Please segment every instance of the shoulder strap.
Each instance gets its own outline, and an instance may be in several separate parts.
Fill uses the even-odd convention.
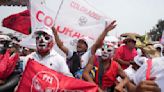
[[[147,60],[147,65],[146,76],[146,80],[149,80],[150,78],[150,74],[152,66],[152,60],[150,59]]]
[[[102,77],[104,73],[104,70],[102,61],[101,57],[99,57],[97,56],[99,62],[98,75],[98,83],[101,88],[102,84]]]
[[[73,52],[73,56],[69,59],[68,58],[67,64],[69,65],[70,71],[74,76],[76,72],[81,69],[80,61],[80,57],[78,56],[76,52]]]

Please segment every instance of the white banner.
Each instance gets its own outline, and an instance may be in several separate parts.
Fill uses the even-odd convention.
[[[74,39],[80,38],[83,37],[89,37],[90,39],[90,43],[88,44],[89,48],[95,41],[104,29],[106,25],[106,24],[110,24],[112,20],[110,19],[102,13],[100,12],[89,4],[87,1],[83,0],[30,0],[31,2],[31,12],[32,30],[34,33],[35,28],[39,27],[40,25],[45,26],[52,27],[55,23],[55,27],[57,30],[60,38],[64,43],[66,47],[74,49],[73,47],[75,47]]]

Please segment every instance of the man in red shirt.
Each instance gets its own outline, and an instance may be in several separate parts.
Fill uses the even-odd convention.
[[[92,55],[90,58],[87,65],[86,66],[83,73],[83,78],[87,81],[97,84],[99,87],[99,92],[114,92],[114,90],[120,92],[124,89],[123,88],[128,81],[128,79],[126,75],[119,64],[111,58],[113,58],[114,51],[115,49],[114,50],[114,45],[110,43],[104,43],[101,49],[101,54],[103,55],[99,56],[95,55]],[[98,68],[98,70],[96,70],[96,73],[95,78],[92,78],[89,74],[89,73],[93,68],[94,66]],[[119,77],[123,78],[123,81],[118,84],[119,85],[116,85],[117,77],[117,76],[121,76]]]
[[[132,37],[127,37],[123,42],[126,44],[122,46],[117,49],[115,54],[114,59],[121,65],[122,69],[126,69],[130,64],[131,60],[132,62],[134,58],[137,54],[137,52],[135,48],[136,40]]]

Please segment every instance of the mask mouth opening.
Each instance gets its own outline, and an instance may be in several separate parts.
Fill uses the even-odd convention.
[[[108,57],[108,55],[104,54],[102,54],[102,57]]]
[[[47,45],[45,44],[39,44],[39,47],[45,47]]]

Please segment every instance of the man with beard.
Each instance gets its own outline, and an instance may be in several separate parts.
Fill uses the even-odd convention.
[[[88,42],[89,38],[87,37],[86,37],[78,39],[76,49],[76,51],[71,50],[65,46],[64,46],[62,42],[59,38],[56,30],[53,26],[52,29],[54,32],[56,42],[58,47],[66,54],[67,58],[67,63],[69,67],[71,73],[77,78],[79,78],[77,74],[79,70],[85,67],[87,63],[88,61],[87,60],[84,61],[87,61],[87,62],[84,63],[83,59],[82,61],[82,56],[87,55],[89,57],[96,52],[96,51],[101,45],[103,41],[103,40],[108,32],[115,28],[116,25],[115,24],[116,21],[112,21],[110,25],[108,25],[99,37],[95,43],[91,48],[89,51],[89,40]]]
[[[26,64],[29,58],[33,59],[39,63],[46,66],[51,69],[61,73],[67,76],[72,76],[72,75],[69,70],[67,65],[63,57],[58,54],[52,47],[54,46],[54,36],[52,31],[51,28],[45,27],[41,27],[36,29],[34,35],[33,35],[36,39],[36,45],[37,49],[36,52],[34,52],[30,54],[26,57],[26,59],[23,63],[24,69]]]
[[[101,54],[103,55],[99,56],[93,55],[91,56],[87,65],[84,70],[83,74],[83,78],[87,81],[97,84],[99,87],[99,92],[103,91],[108,92],[114,92],[114,89],[118,90],[119,92],[123,90],[123,88],[128,81],[128,79],[126,75],[123,71],[121,67],[117,62],[112,59],[114,52],[114,45],[110,43],[104,43],[101,49]],[[96,75],[95,79],[92,78],[89,74],[89,73],[93,68],[95,66],[99,69],[96,71]],[[123,81],[119,83],[121,84],[116,85],[117,76],[120,76],[123,80]]]

